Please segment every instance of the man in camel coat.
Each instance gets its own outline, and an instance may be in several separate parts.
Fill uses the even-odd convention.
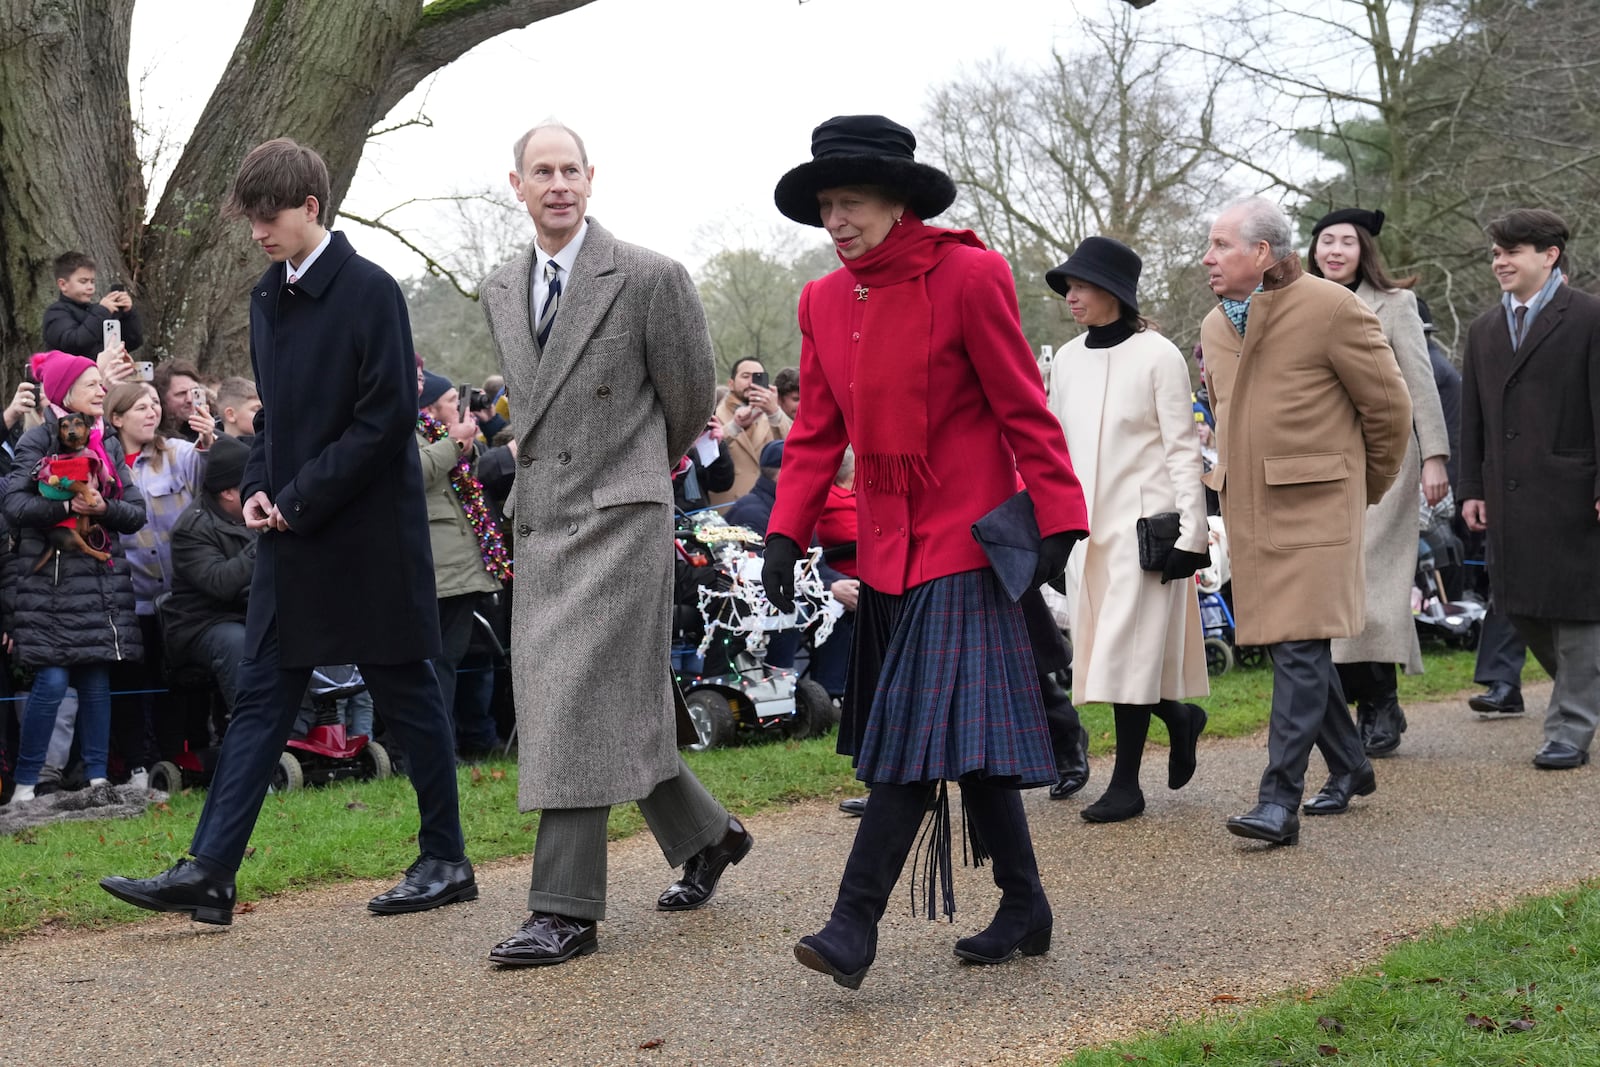
[[[1363,517],[1368,504],[1380,499],[1400,471],[1411,432],[1411,408],[1406,385],[1376,316],[1348,288],[1301,272],[1288,221],[1276,204],[1257,196],[1228,205],[1213,224],[1204,262],[1220,304],[1201,325],[1206,372],[1217,419],[1218,460],[1205,482],[1220,494],[1230,547],[1238,642],[1269,646],[1275,671],[1267,766],[1254,810],[1228,820],[1230,832],[1283,845],[1296,843],[1309,753],[1320,733],[1333,787],[1347,796],[1372,793],[1376,783],[1333,666],[1330,639],[1354,636],[1364,625]]]
[[[752,837],[700,784],[678,755],[670,642],[674,570],[672,470],[707,423],[714,397],[713,351],[695,288],[681,264],[618,239],[585,214],[593,173],[580,138],[562,125],[544,124],[518,139],[511,184],[535,223],[536,241],[484,284],[485,311],[509,389],[517,458],[511,534],[517,573],[513,595],[513,671],[519,742],[519,800],[522,811],[541,810],[526,923],[489,954],[501,966],[553,965],[596,950],[596,923],[605,916],[607,815],[611,805],[636,799],[669,864],[685,872],[657,901],[660,910],[689,910],[708,902],[723,871],[750,851]]]

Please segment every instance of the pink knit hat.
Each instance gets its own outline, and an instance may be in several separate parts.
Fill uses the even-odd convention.
[[[46,399],[60,407],[64,407],[67,395],[82,375],[98,365],[92,360],[57,350],[48,351],[31,356],[30,365],[34,378],[42,384]]]

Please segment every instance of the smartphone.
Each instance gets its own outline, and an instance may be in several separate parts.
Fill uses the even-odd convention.
[[[44,412],[47,406],[42,382],[33,379],[34,391],[34,402],[35,410],[40,413]]]
[[[459,383],[457,387],[458,397],[458,410],[459,422],[465,423],[471,420],[470,409],[473,387],[470,383]]]
[[[769,377],[766,371],[752,373],[751,378],[751,384],[758,386],[764,389],[769,387]]]
[[[154,364],[150,361],[135,361],[134,365],[136,372],[136,378],[139,380],[149,382],[153,381],[153,372]]]
[[[112,349],[121,343],[122,339],[120,319],[108,318],[103,321],[103,349]]]
[[[204,386],[191,386],[191,399],[192,405],[197,411],[206,410],[209,406],[209,401],[208,394]]]

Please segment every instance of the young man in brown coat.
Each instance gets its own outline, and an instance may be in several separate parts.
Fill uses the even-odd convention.
[[[1571,769],[1585,764],[1600,715],[1600,441],[1600,299],[1566,285],[1559,265],[1569,233],[1563,219],[1549,211],[1519,208],[1490,223],[1493,269],[1503,292],[1501,304],[1480,316],[1469,327],[1463,367],[1461,498],[1463,517],[1472,530],[1487,531],[1491,589],[1496,608],[1507,615],[1555,682],[1545,719],[1545,742],[1532,759],[1542,769]]]
[[[1205,480],[1220,496],[1229,538],[1238,641],[1269,647],[1275,671],[1268,762],[1254,810],[1227,820],[1231,833],[1279,844],[1296,843],[1305,773],[1313,744],[1323,750],[1331,776],[1308,813],[1341,811],[1352,796],[1373,793],[1376,782],[1333,666],[1330,639],[1355,635],[1364,625],[1363,515],[1368,504],[1379,499],[1398,475],[1411,432],[1411,408],[1405,383],[1377,317],[1348,288],[1302,272],[1288,222],[1276,204],[1257,196],[1226,206],[1213,225],[1204,262],[1221,305],[1201,325],[1207,380],[1217,419],[1218,461]]]

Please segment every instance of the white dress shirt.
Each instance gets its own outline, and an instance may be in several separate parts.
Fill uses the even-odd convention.
[[[534,244],[535,256],[533,279],[533,307],[543,309],[548,293],[548,283],[545,276],[545,264],[553,259],[560,269],[563,301],[569,296],[568,286],[573,266],[586,236],[587,224],[586,218],[575,236],[554,256],[547,254],[538,244],[537,239]]]
[[[321,241],[301,263],[298,268],[294,267],[286,259],[285,263],[287,284],[293,284],[303,277],[323,251],[327,248],[331,240],[331,231],[325,231],[325,235]]]

